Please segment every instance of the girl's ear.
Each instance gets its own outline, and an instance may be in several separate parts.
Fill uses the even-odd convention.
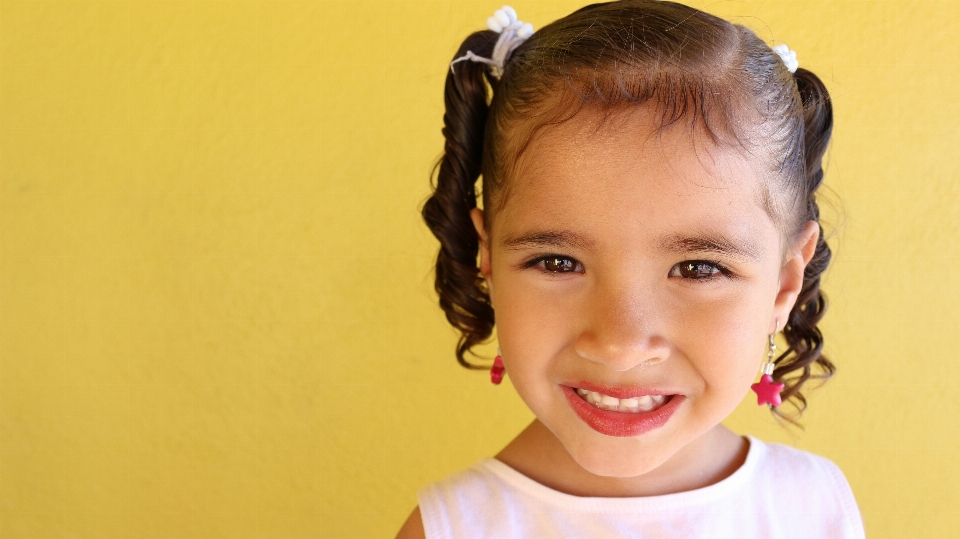
[[[473,208],[470,213],[471,218],[477,233],[479,240],[479,245],[480,263],[479,268],[481,274],[487,282],[488,289],[492,296],[492,289],[490,279],[491,268],[489,243],[487,233],[484,224],[484,214],[482,210],[478,208]]]
[[[803,229],[789,249],[787,257],[781,269],[779,290],[775,301],[774,314],[775,320],[771,320],[769,333],[782,330],[794,306],[803,286],[805,268],[815,254],[820,232],[819,224],[815,221],[807,221]],[[774,328],[777,324],[776,320],[780,320],[778,328]]]

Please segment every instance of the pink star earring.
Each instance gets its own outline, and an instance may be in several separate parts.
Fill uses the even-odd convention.
[[[784,387],[783,383],[774,382],[772,375],[775,365],[773,361],[774,359],[776,347],[774,340],[774,336],[779,328],[779,321],[777,321],[777,328],[774,333],[769,335],[769,339],[767,357],[767,361],[761,366],[761,378],[759,382],[752,384],[751,388],[758,395],[758,405],[768,404],[772,406],[778,406],[782,404],[780,393]]]
[[[494,385],[499,385],[501,382],[505,372],[505,370],[500,353],[500,350],[498,346],[498,352],[490,371],[491,381]]]

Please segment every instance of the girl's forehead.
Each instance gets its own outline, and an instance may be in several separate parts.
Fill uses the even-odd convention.
[[[494,228],[506,233],[515,233],[518,227],[562,226],[597,229],[597,233],[608,234],[611,230],[632,233],[657,232],[663,234],[681,233],[685,229],[726,229],[730,233],[753,235],[777,229],[764,206],[765,180],[764,163],[743,149],[713,141],[705,131],[682,120],[662,129],[651,111],[641,111],[624,115],[580,112],[574,119],[540,129],[519,158],[510,177],[506,197],[497,214]]]
[[[765,167],[763,145],[747,140],[727,138],[721,143],[698,120],[685,117],[668,125],[661,125],[660,114],[652,106],[642,106],[614,113],[586,109],[561,122],[544,125],[533,132],[528,143],[517,157],[515,172],[523,179],[545,175],[575,175],[580,171],[591,177],[598,175],[582,169],[589,167],[596,172],[641,174],[645,171],[671,170],[678,181],[696,177],[700,186],[718,189],[737,189],[747,194],[759,190]]]

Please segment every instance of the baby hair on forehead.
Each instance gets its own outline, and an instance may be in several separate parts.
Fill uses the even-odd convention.
[[[694,128],[713,144],[735,146],[751,155],[766,168],[763,206],[789,239],[800,232],[805,223],[821,219],[816,193],[824,178],[822,163],[833,126],[831,99],[824,84],[814,73],[796,65],[796,56],[785,47],[771,48],[749,29],[676,2],[650,0],[625,0],[588,5],[524,37],[519,30],[510,36],[512,50],[505,50],[497,30],[480,31],[468,36],[454,56],[445,84],[444,153],[434,170],[435,188],[422,210],[423,218],[439,242],[435,287],[447,319],[461,334],[456,350],[457,361],[466,368],[488,368],[466,359],[472,348],[490,338],[496,317],[477,262],[480,241],[469,214],[477,205],[477,179],[482,176],[483,208],[494,215],[509,193],[513,168],[539,130],[570,119],[585,110],[613,114],[644,106],[655,112],[656,130],[677,126]],[[774,361],[773,379],[784,384],[782,399],[795,407],[791,414],[773,407],[774,413],[793,423],[808,405],[801,389],[810,378],[827,379],[836,369],[822,353],[823,337],[818,327],[827,304],[819,282],[831,259],[831,251],[821,233],[811,262],[805,267],[802,290],[782,330],[788,346]]]

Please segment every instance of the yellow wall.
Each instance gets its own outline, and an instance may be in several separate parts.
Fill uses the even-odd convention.
[[[417,488],[495,452],[532,417],[507,384],[495,389],[482,374],[461,370],[453,359],[455,336],[435,304],[430,271],[437,244],[418,218],[432,163],[441,151],[442,86],[447,66],[460,41],[501,4],[491,1],[0,1],[0,538],[391,537],[416,501]],[[954,384],[960,373],[954,345],[960,289],[960,173],[955,162],[960,140],[960,1],[704,1],[693,4],[750,25],[770,42],[786,41],[834,93],[837,128],[826,174],[838,202],[826,215],[838,225],[833,241],[837,256],[824,285],[833,302],[823,328],[840,374],[813,398],[805,433],[788,433],[747,401],[728,422],[733,428],[823,454],[842,466],[861,505],[869,537],[954,537],[960,522],[960,401]],[[520,17],[539,27],[585,2],[517,0]]]

